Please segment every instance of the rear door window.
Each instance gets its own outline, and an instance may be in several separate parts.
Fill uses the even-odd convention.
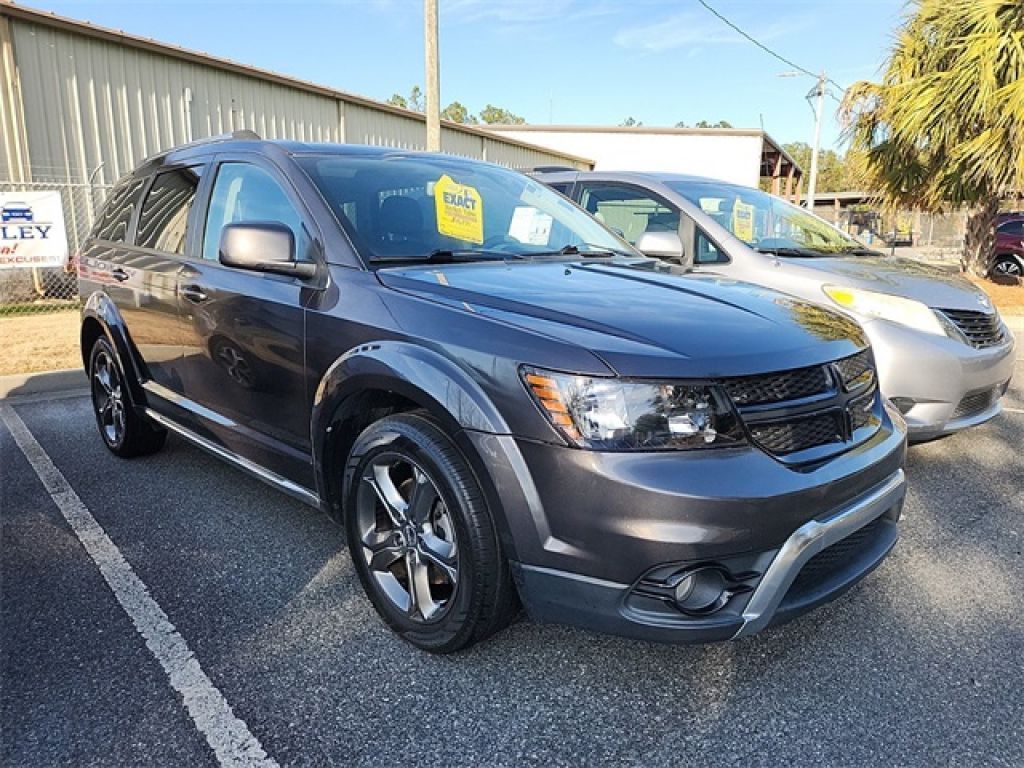
[[[202,168],[197,166],[166,171],[157,175],[147,195],[141,211],[136,236],[136,246],[150,248],[173,254],[184,255],[186,246],[190,214],[195,199]]]

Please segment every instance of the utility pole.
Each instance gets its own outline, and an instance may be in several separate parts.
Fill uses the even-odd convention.
[[[425,104],[426,126],[426,151],[441,152],[441,144],[438,36],[438,0],[424,0],[425,77],[426,100]]]
[[[824,96],[827,79],[824,70],[819,76],[814,90],[808,94],[808,99],[812,94],[816,96],[814,137],[809,175],[806,209],[812,213],[814,209],[817,171]]]

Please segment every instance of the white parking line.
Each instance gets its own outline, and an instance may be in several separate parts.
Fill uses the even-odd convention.
[[[230,706],[202,669],[190,648],[117,548],[12,407],[0,403],[0,416],[47,491],[88,554],[96,564],[108,585],[168,677],[171,687],[181,695],[188,714],[213,751],[220,765],[242,768],[276,768],[276,761],[269,757],[243,721],[234,715]]]

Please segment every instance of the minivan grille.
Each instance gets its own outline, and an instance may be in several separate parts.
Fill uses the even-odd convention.
[[[965,418],[979,414],[991,407],[999,398],[1000,394],[1000,387],[995,387],[967,394],[961,400],[954,411],[952,417],[954,419]]]
[[[721,383],[733,401],[754,442],[768,452],[786,460],[816,460],[841,451],[867,438],[876,431],[881,422],[881,407],[872,357],[869,349],[832,363],[755,376],[729,379]]]
[[[966,310],[939,309],[962,332],[972,346],[976,348],[985,348],[1000,345],[1005,339],[1005,333],[997,314]]]

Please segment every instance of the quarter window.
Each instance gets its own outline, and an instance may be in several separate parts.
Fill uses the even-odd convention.
[[[1007,222],[998,227],[997,231],[1002,234],[1015,235],[1024,235],[1024,220],[1016,220]]]
[[[189,214],[195,199],[201,171],[201,167],[189,167],[161,173],[155,179],[141,210],[136,238],[136,245],[178,255],[185,254]]]
[[[142,189],[148,177],[142,177],[130,177],[122,181],[115,186],[107,203],[104,207],[95,226],[95,235],[97,239],[113,242],[125,242],[129,225],[133,212],[138,204]]]
[[[694,258],[695,265],[710,264],[718,264],[727,263],[730,261],[729,257],[712,242],[702,230],[698,229],[696,233],[696,248]]]
[[[580,205],[608,227],[621,233],[630,244],[635,244],[645,232],[678,232],[680,223],[679,211],[671,208],[666,204],[643,192],[629,187],[611,185],[591,186],[584,189]]]
[[[244,163],[224,163],[219,169],[211,196],[204,235],[203,259],[218,260],[221,231],[227,224],[243,222],[273,222],[283,224],[292,230],[295,241],[297,258],[301,260],[308,251],[309,240],[305,233],[300,214],[282,187],[270,173],[257,166]]]

